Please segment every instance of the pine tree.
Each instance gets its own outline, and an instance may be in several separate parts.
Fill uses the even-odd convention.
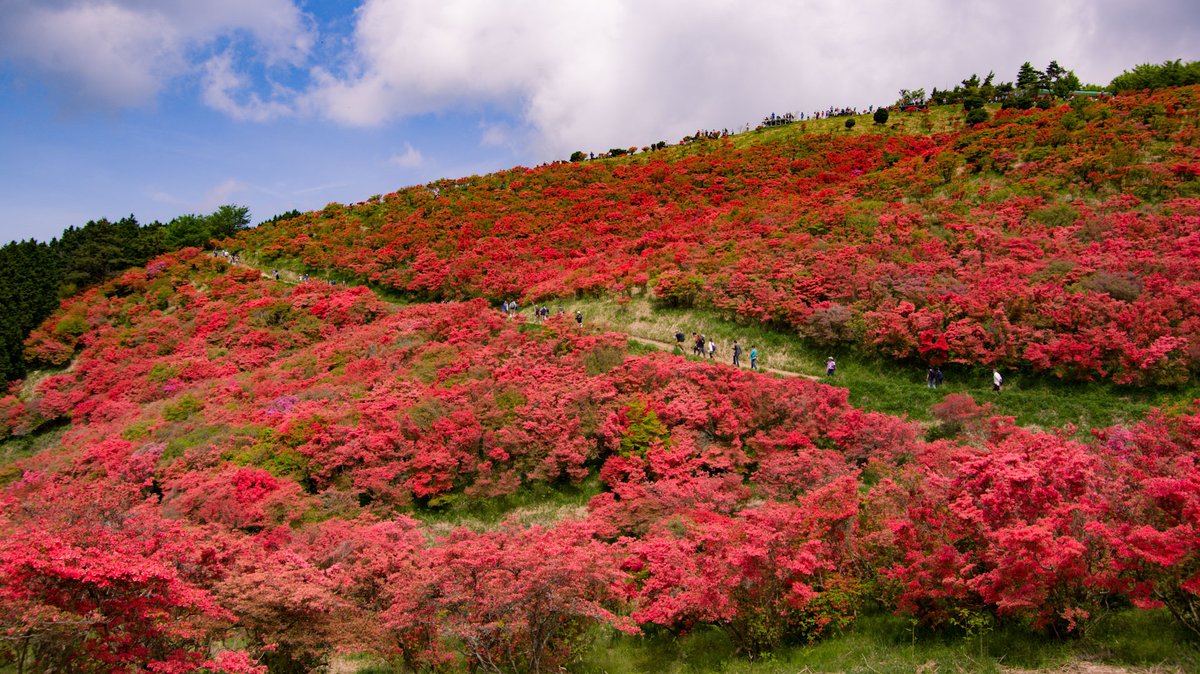
[[[1016,83],[1017,88],[1028,92],[1036,88],[1043,75],[1041,72],[1036,69],[1027,61],[1021,67],[1018,73]]]

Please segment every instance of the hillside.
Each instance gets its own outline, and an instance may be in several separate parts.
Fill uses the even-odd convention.
[[[1198,86],[1030,111],[997,111],[988,122],[967,128],[951,110],[897,114],[886,127],[824,119],[613,158],[448,180],[266,224],[220,243],[258,266],[234,265],[215,252],[186,247],[71,298],[26,341],[28,355],[45,368],[0,396],[0,662],[12,671],[304,672],[317,670],[420,671],[987,671],[1058,664],[1076,658],[1191,672],[1200,666],[1200,407],[1186,396],[1200,365]],[[503,300],[594,308],[608,302],[762,334],[891,366],[999,367],[1097,391],[1151,391],[1173,401],[1117,425],[1041,430],[996,412],[1001,401],[930,391],[924,423],[852,405],[853,390],[659,352],[567,312],[541,320],[497,309]]]
[[[966,127],[952,111],[899,113],[882,129],[865,116],[848,132],[838,119],[814,121],[618,158],[523,169],[417,187],[263,226],[234,244],[259,254],[264,264],[361,281],[420,300],[482,298],[552,302],[564,297],[650,295],[664,305],[714,308],[741,321],[789,330],[813,343],[913,362],[936,361],[1039,372],[1071,380],[1107,379],[1122,384],[1178,385],[1195,377],[1200,353],[1193,338],[1200,330],[1196,264],[1199,212],[1197,87],[1097,101],[1083,99],[1051,110],[1001,110],[980,126]]]

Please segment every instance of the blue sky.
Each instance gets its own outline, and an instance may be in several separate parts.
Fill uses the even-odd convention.
[[[1200,4],[1190,0],[1080,0],[984,2],[953,0],[784,0],[755,4],[715,0],[362,0],[0,0],[0,240],[53,237],[68,226],[134,214],[142,223],[209,211],[227,202],[248,206],[255,222],[292,209],[315,210],[330,202],[353,202],[413,184],[565,158],[574,149],[599,151],[679,138],[699,128],[735,128],[772,113],[892,102],[899,88],[950,86],[973,71],[1011,81],[1025,59],[1042,68],[1053,58],[1088,82],[1103,83],[1137,63],[1200,59]]]

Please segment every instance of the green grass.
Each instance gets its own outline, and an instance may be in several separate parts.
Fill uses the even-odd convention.
[[[593,475],[577,485],[548,485],[544,483],[534,483],[523,487],[514,494],[492,498],[451,498],[445,506],[434,508],[418,508],[409,514],[437,530],[464,527],[475,530],[493,529],[502,522],[514,521],[522,525],[549,525],[566,518],[581,515],[588,502],[602,490],[598,475]]]
[[[23,471],[19,469],[17,462],[21,460],[41,453],[57,446],[68,429],[69,424],[60,422],[51,424],[39,431],[25,436],[10,437],[0,442],[0,488],[20,478]]]
[[[1200,398],[1200,382],[1176,388],[1121,387],[1108,382],[1068,382],[1028,373],[1005,372],[1005,390],[998,395],[991,391],[991,369],[950,364],[944,367],[946,382],[934,391],[925,387],[925,366],[918,364],[906,364],[863,354],[849,348],[820,347],[798,338],[794,333],[737,319],[732,313],[712,310],[657,307],[642,296],[621,303],[613,298],[590,298],[552,303],[564,307],[569,315],[580,309],[588,323],[643,338],[674,344],[674,333],[681,331],[690,338],[694,331],[713,337],[718,344],[717,362],[729,363],[732,342],[736,337],[745,349],[744,366],[748,366],[748,351],[755,346],[760,351],[759,367],[809,375],[848,389],[851,404],[859,408],[908,417],[921,422],[931,421],[930,408],[952,393],[968,393],[980,403],[991,403],[993,414],[1013,417],[1020,426],[1049,429],[1072,425],[1082,437],[1089,429],[1140,421],[1151,408],[1187,405]],[[412,298],[371,287],[380,299],[395,304],[408,304]],[[836,376],[826,381],[824,377],[824,362],[831,355],[839,362]],[[271,266],[288,272],[297,268],[295,261],[277,260]],[[950,112],[940,108],[931,113],[942,124],[949,124]],[[631,340],[631,351],[643,354],[656,349]],[[797,133],[792,125],[752,133]],[[263,264],[251,254],[246,255],[247,263],[256,266]],[[691,357],[690,344],[685,341],[684,356]],[[814,124],[839,121],[815,119]]]
[[[695,331],[713,337],[718,347],[717,362],[729,363],[732,340],[738,339],[747,354],[752,346],[760,351],[760,366],[815,376],[834,385],[847,388],[853,406],[927,421],[931,419],[929,408],[951,393],[968,393],[980,403],[992,403],[994,414],[1013,416],[1019,425],[1054,429],[1072,423],[1079,431],[1136,421],[1154,407],[1189,404],[1200,396],[1200,385],[1194,384],[1179,388],[1131,388],[1104,382],[1070,382],[1018,372],[1005,372],[1005,389],[998,395],[991,390],[991,372],[988,368],[951,365],[944,367],[946,382],[936,391],[926,388],[924,365],[909,365],[860,354],[853,350],[818,347],[801,339],[792,333],[759,324],[746,324],[716,310],[660,308],[643,298],[625,302],[595,298],[563,303],[570,314],[580,309],[590,325],[625,332],[636,337],[671,343],[677,330],[690,337]],[[824,379],[824,361],[829,355],[837,359],[838,369],[833,379]],[[743,356],[743,365],[748,367],[748,357]],[[685,341],[688,358],[692,351]]]
[[[1200,650],[1186,638],[1165,611],[1141,611],[1130,609],[1106,616],[1081,638],[1066,640],[1049,639],[1015,626],[973,635],[929,635],[913,629],[909,619],[888,615],[864,615],[848,630],[809,645],[784,647],[766,658],[751,660],[739,656],[723,631],[708,626],[681,637],[660,631],[636,638],[605,630],[569,669],[584,674],[631,674],[654,672],[685,674],[705,672],[762,674],[817,672],[909,674],[913,672],[1002,672],[1002,668],[1051,669],[1078,661],[1101,662],[1118,666],[1153,666],[1158,671],[1196,671],[1200,664]]]
[[[381,300],[388,303],[401,306],[413,303],[412,297],[380,284],[368,282],[344,271],[332,269],[317,269],[306,266],[299,260],[292,258],[278,258],[268,261],[263,259],[253,251],[241,251],[239,255],[241,259],[241,265],[257,269],[270,279],[271,272],[276,270],[280,272],[279,282],[291,285],[298,285],[301,275],[308,273],[312,281],[328,282],[332,281],[352,285],[366,285]]]
[[[838,117],[797,121],[789,125],[756,129],[734,134],[720,140],[703,140],[683,145],[670,145],[662,150],[593,160],[623,164],[634,164],[655,159],[674,161],[701,153],[718,143],[729,142],[737,149],[765,143],[785,141],[804,136],[921,135],[949,132],[963,127],[965,115],[959,105],[932,106],[927,113],[908,113],[892,111],[887,124],[875,125],[871,114],[862,114],[851,117]],[[999,109],[999,105],[987,105],[987,109],[993,116]],[[851,118],[855,119],[855,126],[847,131],[845,121]]]

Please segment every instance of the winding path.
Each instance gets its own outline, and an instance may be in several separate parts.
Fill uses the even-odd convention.
[[[295,286],[301,282],[300,276],[291,270],[279,270],[279,278],[275,277],[274,271],[269,272],[261,267],[240,260],[235,264],[259,270],[263,278]],[[629,339],[643,345],[652,347],[665,352],[674,354],[676,345],[674,344],[633,335],[624,330],[616,330],[625,333]],[[786,377],[798,377],[816,381],[821,381],[820,377],[808,374],[785,370],[764,367],[757,370],[760,371]],[[310,276],[310,280],[325,280]],[[379,297],[382,302],[395,305]]]
[[[676,345],[669,343],[636,336],[628,333],[626,333],[629,339],[644,345],[650,346],[669,353],[674,353]],[[770,373],[787,377],[800,377],[815,381],[820,381],[820,377],[807,374],[784,370],[769,368],[758,368],[757,371]]]

